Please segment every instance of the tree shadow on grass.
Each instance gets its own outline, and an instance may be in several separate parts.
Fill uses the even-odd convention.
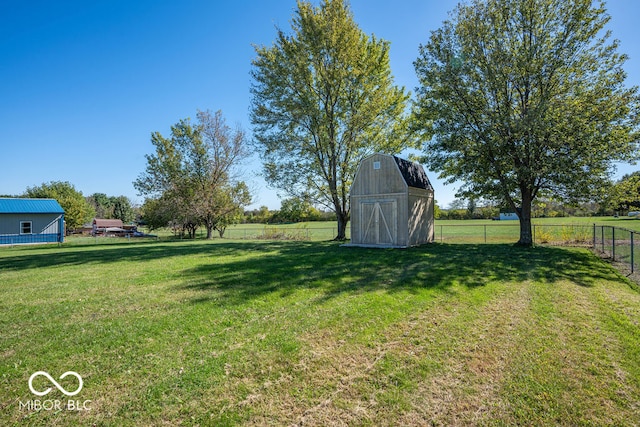
[[[222,243],[218,244],[209,241],[173,241],[169,242],[153,242],[145,243],[127,242],[63,247],[51,246],[8,248],[3,249],[0,253],[0,271],[18,271],[39,268],[102,264],[118,263],[124,261],[142,262],[172,257],[210,254],[214,256],[219,256],[245,249],[249,246],[244,244]]]
[[[334,242],[200,241],[179,242],[123,243],[104,245],[38,249],[19,249],[12,253],[0,253],[0,271],[20,271],[40,268],[100,264],[116,264],[122,261],[143,262],[173,257],[197,256],[203,259],[196,267],[171,273],[182,278],[181,288],[202,291],[192,302],[217,300],[228,303],[239,303],[276,292],[283,296],[304,288],[320,288],[324,299],[347,292],[358,293],[382,290],[390,292],[404,291],[417,292],[425,288],[446,291],[456,284],[471,288],[494,282],[506,282],[534,280],[552,284],[560,280],[569,280],[581,286],[591,286],[600,279],[615,280],[619,278],[613,268],[586,251],[551,247],[526,248],[510,245],[494,245],[434,244],[408,249],[377,249],[340,246]]]
[[[344,293],[361,293],[382,290],[389,292],[407,291],[414,292],[427,288],[446,292],[456,284],[469,288],[487,285],[492,282],[519,282],[531,280],[552,284],[561,280],[569,280],[580,286],[592,286],[599,280],[614,280],[618,277],[612,269],[586,251],[547,247],[525,248],[509,245],[459,245],[435,244],[402,250],[394,249],[344,248],[332,243],[287,242],[275,244],[261,256],[219,263],[213,260],[183,272],[184,283],[179,287],[203,292],[193,302],[216,301],[233,304],[275,293],[285,296],[299,289],[322,288],[322,299],[328,299]]]

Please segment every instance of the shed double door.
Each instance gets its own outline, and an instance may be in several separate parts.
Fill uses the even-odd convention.
[[[361,227],[362,243],[366,244],[383,245],[397,245],[397,201],[392,199],[386,200],[372,200],[362,201],[360,206],[361,218]]]

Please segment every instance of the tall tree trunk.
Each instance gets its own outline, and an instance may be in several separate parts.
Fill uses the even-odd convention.
[[[338,241],[342,241],[346,240],[346,227],[349,219],[349,215],[341,209],[337,208],[336,210],[338,231],[337,235],[334,240]]]
[[[336,160],[334,158],[331,162],[332,178],[329,183],[330,191],[337,219],[337,224],[338,228],[337,235],[334,240],[338,241],[342,241],[346,240],[346,227],[349,219],[348,200],[344,187],[344,183],[341,184],[341,188],[342,192],[339,192],[338,185]]]
[[[206,239],[209,240],[213,239],[213,235],[214,223],[212,219],[210,214],[207,214],[205,218],[204,219],[204,223],[206,230]]]
[[[197,232],[198,225],[195,224],[191,222],[190,222],[185,225],[185,226],[187,230],[188,236],[191,239],[195,239],[196,235],[196,230]]]
[[[518,214],[520,223],[520,236],[518,244],[524,246],[533,246],[532,227],[531,219],[532,203],[532,193],[530,189],[526,188],[521,188],[522,202],[521,209]]]

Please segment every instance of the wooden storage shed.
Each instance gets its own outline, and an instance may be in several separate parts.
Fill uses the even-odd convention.
[[[374,154],[362,160],[358,168],[350,193],[351,213],[351,245],[382,247],[407,247],[432,242],[434,238],[434,190],[423,168],[420,164],[389,155],[381,154]]]
[[[61,244],[64,240],[64,210],[56,200],[52,199],[0,198],[0,245],[47,243],[57,242]]]

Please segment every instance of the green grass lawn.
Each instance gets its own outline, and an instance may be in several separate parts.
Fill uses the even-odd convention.
[[[534,236],[537,243],[547,244],[580,243],[586,241],[592,241],[593,225],[606,225],[624,228],[640,232],[640,219],[624,217],[617,218],[611,217],[568,217],[564,218],[533,218],[534,230]],[[516,242],[519,237],[519,221],[463,220],[435,220],[435,238],[437,242],[448,243],[509,243]],[[228,227],[224,236],[229,239],[266,239],[324,241],[332,239],[337,235],[337,228],[335,220],[326,222],[312,222],[285,224],[241,224]],[[153,231],[163,238],[168,238],[172,234],[167,230]],[[198,237],[202,239],[205,230],[199,230]],[[347,237],[351,236],[349,225],[347,231]],[[94,239],[84,238],[90,244]],[[214,237],[219,237],[214,232]]]
[[[1,248],[0,258],[0,425],[76,426],[195,425],[636,425],[640,419],[640,294],[638,288],[585,249],[549,247],[521,248],[505,244],[483,245],[436,244],[403,250],[344,248],[332,242],[232,241],[128,242],[106,239],[107,244]],[[84,388],[70,399],[41,376],[33,384],[38,391],[53,387],[51,394],[38,398],[29,391],[28,380],[35,371],[46,371],[57,380],[63,372],[74,371],[83,376]],[[20,405],[33,399],[87,402],[87,410],[30,410]],[[71,377],[59,381],[68,391],[78,387]]]

